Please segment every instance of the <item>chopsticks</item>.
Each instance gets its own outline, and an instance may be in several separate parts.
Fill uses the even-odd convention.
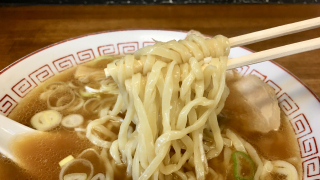
[[[280,26],[255,32],[231,38],[229,38],[230,46],[233,47],[241,46],[261,41],[278,37],[303,31],[304,31],[320,27],[320,17],[310,19],[298,22]]]
[[[320,48],[320,37],[317,38],[300,42],[283,46],[262,51],[251,54],[228,60],[227,69],[231,69],[243,66],[273,59],[291,55],[303,52],[314,50]],[[260,31],[247,34],[228,39],[231,47],[248,44],[265,40],[286,35],[311,29],[315,28],[320,27],[320,17],[315,18],[290,24],[285,25]]]
[[[266,50],[251,54],[243,56],[237,58],[229,59],[227,65],[227,69],[231,69],[239,67],[256,63],[264,61],[272,60],[273,59],[291,55],[303,52],[314,50],[320,48],[320,36],[319,38],[315,38],[310,40],[300,42],[279,47]]]
[[[303,52],[309,51],[320,48],[320,37],[318,38],[287,45],[271,49],[243,56],[231,59],[228,60],[227,69],[231,69],[260,62],[291,55]],[[235,46],[245,45],[261,41],[278,37],[299,32],[316,28],[320,27],[320,17],[302,21],[285,25],[280,26],[268,29],[247,34],[231,38],[229,38],[229,42],[231,47],[237,47]],[[106,76],[110,76],[110,75],[107,69],[105,69]]]

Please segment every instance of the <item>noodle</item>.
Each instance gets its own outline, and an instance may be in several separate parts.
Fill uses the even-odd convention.
[[[133,55],[128,55],[116,62],[109,64],[106,73],[110,74],[119,87],[119,95],[111,114],[115,116],[123,108],[127,113],[120,127],[118,139],[112,143],[110,150],[112,156],[117,163],[127,163],[127,172],[132,175],[133,179],[142,179],[167,177],[173,173],[184,179],[196,176],[184,174],[180,169],[188,162],[192,160],[197,179],[204,179],[208,171],[207,159],[218,156],[223,148],[223,141],[217,121],[217,115],[222,109],[225,100],[229,90],[225,85],[226,60],[229,52],[228,40],[220,35],[210,40],[191,35],[186,40],[176,41],[170,41],[166,43],[158,42],[154,45],[140,49]],[[216,147],[205,153],[203,139],[204,126],[209,119],[210,124],[209,128],[212,132],[213,137]],[[128,139],[127,132],[132,122],[135,126],[132,134],[138,133]],[[211,57],[216,62],[206,61],[201,61],[206,57]],[[142,66],[134,66],[140,62]],[[172,151],[172,155],[167,154]],[[181,149],[185,150],[182,154]]]
[[[232,132],[231,130],[227,129],[226,132],[227,137],[231,140],[234,146],[237,151],[241,151],[247,154],[247,152],[243,144],[237,135]]]
[[[298,180],[298,175],[297,171],[293,165],[287,162],[279,160],[275,161],[272,162],[272,163],[274,167],[273,171],[277,172],[277,173],[286,175],[287,177],[287,179]]]

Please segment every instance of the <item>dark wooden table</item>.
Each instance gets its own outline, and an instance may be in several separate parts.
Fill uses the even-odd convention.
[[[303,20],[320,16],[320,5],[165,5],[143,6],[80,6],[6,6],[0,7],[0,69],[2,69],[18,59],[40,48],[65,39],[89,33],[101,31],[119,29],[140,28],[188,30],[193,29],[201,31],[202,33],[211,35],[220,34],[231,37],[276,26]],[[320,92],[320,50],[317,50],[274,60],[283,66],[293,73],[304,82],[319,96]],[[308,31],[249,45],[247,47],[253,50],[258,51],[313,38],[320,37],[320,28]]]

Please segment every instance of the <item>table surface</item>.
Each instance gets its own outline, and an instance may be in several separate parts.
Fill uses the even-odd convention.
[[[187,30],[194,29],[206,34],[211,35],[222,34],[228,37],[232,37],[247,33],[320,16],[320,5],[164,5],[142,6],[102,6],[98,5],[88,6],[79,5],[77,6],[4,6],[0,7],[0,70],[18,59],[36,50],[56,42],[73,37],[94,32],[119,29],[140,28]],[[312,89],[320,97],[320,49],[274,60],[275,61],[293,73]],[[245,46],[255,51],[259,51],[275,47],[305,40],[313,38],[320,37],[320,28],[257,43]]]

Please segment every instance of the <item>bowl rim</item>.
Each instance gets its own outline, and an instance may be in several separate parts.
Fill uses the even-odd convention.
[[[133,28],[131,29],[121,29],[102,31],[96,32],[82,35],[70,38],[60,41],[57,42],[44,47],[30,53],[15,61],[7,66],[3,69],[0,70],[0,75],[15,65],[27,58],[42,51],[57,45],[70,41],[78,39],[89,36],[108,33],[114,32],[133,31],[142,31],[140,30],[147,31],[164,31],[179,32],[186,33],[189,31],[182,30],[170,29],[166,29],[146,28]],[[308,90],[317,100],[320,104],[320,99],[306,84],[295,75],[284,67],[277,63],[272,60],[269,61],[283,70],[294,78]],[[255,51],[246,47],[240,46],[240,48],[247,50],[253,53],[255,52]],[[210,35],[206,35],[206,36],[211,37]]]
[[[52,47],[66,42],[78,39],[89,36],[102,34],[107,33],[117,32],[130,31],[138,31],[142,30],[149,31],[147,30],[154,31],[162,31],[181,32],[186,33],[189,31],[170,29],[161,29],[145,28],[141,29],[137,28],[132,28],[134,29],[120,29],[103,31],[95,32],[78,36],[73,37],[51,44],[39,49],[32,52],[22,57],[10,64],[4,68],[0,70],[0,75],[2,74],[13,66],[17,64],[27,58],[35,54]]]
[[[82,35],[63,40],[49,45],[32,52],[15,61],[4,68],[0,70],[0,77],[5,72],[19,63],[28,58],[31,57],[36,54],[55,46],[71,41],[91,36],[110,33],[124,32],[145,31],[154,31],[171,32],[175,32],[186,33],[189,31],[170,29],[159,29],[145,28],[141,29],[137,28],[138,29],[119,29],[115,30],[101,31]],[[306,84],[295,75],[284,67],[277,63],[272,60],[268,62],[270,62],[275,65],[281,69],[287,74],[292,77],[303,86],[307,90],[308,90],[318,102],[320,105],[320,99]],[[251,53],[252,53],[256,52],[246,47],[239,46],[241,47],[238,48],[240,48],[247,51]],[[303,177],[305,174],[303,164],[302,165],[302,171]],[[299,146],[300,154],[301,152],[301,147]],[[208,37],[212,37],[213,36],[205,35]],[[296,137],[298,139],[302,137]]]

